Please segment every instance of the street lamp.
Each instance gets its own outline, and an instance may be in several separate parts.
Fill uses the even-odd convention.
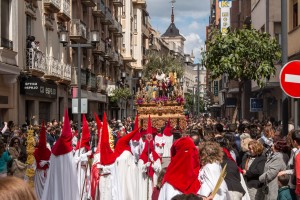
[[[79,137],[81,137],[81,93],[81,48],[91,48],[95,47],[98,42],[99,44],[100,39],[98,30],[94,30],[90,31],[91,39],[91,43],[85,43],[83,44],[79,43],[73,44],[69,44],[69,38],[68,31],[64,30],[63,30],[61,31],[60,32],[60,43],[62,43],[64,47],[68,47],[77,48],[78,52],[78,57],[77,76],[78,92],[77,96],[78,100],[78,122],[77,126]]]
[[[180,85],[183,90],[183,83],[184,85],[183,79],[184,78],[180,78]]]
[[[142,78],[142,72],[140,70],[138,73],[138,77],[139,79]]]
[[[121,74],[121,78],[123,81],[126,77],[126,72],[123,71]]]

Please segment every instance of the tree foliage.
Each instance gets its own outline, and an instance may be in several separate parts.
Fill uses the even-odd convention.
[[[210,71],[212,78],[216,78],[226,73],[228,74],[229,80],[245,81],[250,80],[255,80],[260,87],[264,86],[264,81],[274,75],[276,71],[274,64],[280,60],[281,56],[280,46],[276,40],[270,37],[269,33],[262,33],[252,28],[248,29],[244,28],[228,32],[229,33],[223,36],[219,30],[214,30],[212,33],[212,38],[207,44],[207,49],[205,57],[206,67]]]
[[[144,68],[143,70],[143,74],[146,79],[150,79],[154,73],[155,75],[159,69],[163,71],[165,74],[169,74],[169,72],[176,72],[178,78],[182,77],[184,72],[183,65],[183,61],[178,58],[174,57],[170,55],[163,55],[159,52],[155,51],[149,51],[147,54],[147,63]]]
[[[125,88],[121,87],[122,88],[117,88],[112,91],[112,95],[110,99],[111,102],[117,102],[117,101],[122,99],[126,101],[131,97],[131,93],[129,88]]]
[[[191,94],[185,94],[185,101],[184,108],[190,110],[192,110],[193,109],[194,99],[193,95]]]

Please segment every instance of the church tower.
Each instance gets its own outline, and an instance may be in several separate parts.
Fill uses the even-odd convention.
[[[169,49],[174,52],[174,55],[179,56],[184,56],[184,41],[186,40],[181,34],[180,36],[179,30],[176,26],[174,22],[175,15],[174,14],[174,3],[177,1],[173,0],[171,1],[172,5],[171,22],[168,28],[164,34],[160,37],[169,45]]]

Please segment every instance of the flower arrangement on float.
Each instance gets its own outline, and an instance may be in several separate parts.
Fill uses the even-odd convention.
[[[161,97],[157,97],[152,100],[157,104],[163,104],[167,102],[168,101],[168,97],[164,96]]]
[[[184,98],[181,96],[177,96],[176,98],[176,102],[181,105],[184,103]]]
[[[140,105],[144,103],[144,99],[142,97],[138,97],[136,100],[136,102],[139,106]]]

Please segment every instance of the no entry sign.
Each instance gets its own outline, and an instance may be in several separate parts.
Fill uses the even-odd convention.
[[[300,98],[300,61],[296,60],[298,61],[292,61],[288,63],[281,69],[280,76],[280,84],[283,91],[289,96],[293,98]]]

